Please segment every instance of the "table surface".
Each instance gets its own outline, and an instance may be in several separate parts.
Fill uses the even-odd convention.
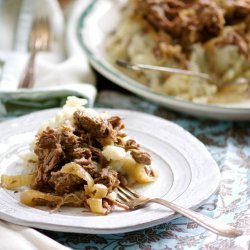
[[[174,112],[133,95],[128,92],[121,89],[108,81],[99,75],[97,75],[99,95],[98,94],[95,106],[100,107],[137,110],[138,111],[149,113],[166,119],[178,124],[190,132],[205,144],[212,155],[219,165],[221,172],[221,184],[217,193],[212,196],[209,200],[197,210],[202,213],[235,226],[243,231],[244,235],[235,239],[220,237],[200,227],[194,222],[182,217],[167,223],[147,229],[129,233],[106,235],[98,235],[67,233],[55,232],[43,230],[38,230],[64,245],[74,249],[143,249],[148,250],[155,249],[159,250],[168,249],[224,249],[249,249],[250,237],[250,123],[217,121],[195,118]]]
[[[98,94],[95,106],[100,107],[129,109],[149,113],[166,119],[178,124],[190,132],[205,144],[212,155],[219,165],[221,172],[221,184],[217,193],[212,196],[209,200],[197,210],[202,213],[215,218],[226,223],[230,223],[243,231],[244,235],[236,239],[230,239],[218,236],[200,227],[195,223],[185,218],[181,217],[170,222],[166,223],[147,229],[129,233],[106,235],[98,235],[67,233],[39,230],[41,232],[54,239],[60,243],[73,249],[87,249],[91,250],[100,249],[108,250],[113,249],[121,250],[126,249],[162,250],[175,249],[179,250],[184,249],[205,249],[210,250],[221,249],[225,250],[232,249],[242,250],[246,249],[250,249],[250,146],[250,122],[246,123],[240,122],[221,122],[203,119],[199,119],[176,113],[145,100],[135,96],[128,92],[118,87],[96,73],[97,79]]]

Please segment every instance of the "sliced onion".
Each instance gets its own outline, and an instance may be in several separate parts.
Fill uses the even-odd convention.
[[[106,214],[107,210],[108,209],[103,208],[102,205],[102,199],[93,198],[89,198],[88,200],[87,198],[87,202],[90,208],[91,212],[101,214]]]
[[[34,207],[34,206],[39,205],[41,204],[41,200],[52,204],[55,205],[55,209],[51,211],[55,211],[57,210],[63,205],[78,206],[76,207],[82,206],[82,192],[71,193],[64,196],[64,197],[47,193],[46,193],[31,189],[23,192],[20,195],[20,200],[23,204]]]
[[[64,173],[68,173],[71,174],[76,175],[81,178],[85,180],[87,182],[88,186],[92,186],[94,185],[94,181],[90,174],[82,167],[78,164],[74,163],[68,163],[61,168],[60,172]]]
[[[108,193],[108,189],[105,185],[101,184],[96,184],[93,186],[94,198],[102,198],[106,197]]]
[[[90,187],[86,185],[85,186],[84,188],[86,193],[91,197],[94,198],[100,198],[98,199],[106,197],[108,193],[108,189],[105,185],[101,184],[94,184],[94,185]]]
[[[145,166],[141,164],[135,163],[134,165],[130,164],[124,164],[123,169],[125,173],[127,173],[128,176],[133,178],[133,180],[137,183],[142,184],[150,182],[152,182],[157,178],[149,175],[148,175],[145,169]]]
[[[37,205],[36,200],[39,199],[44,200],[49,202],[53,202],[57,204],[58,204],[62,203],[63,199],[63,197],[58,196],[47,193],[45,193],[35,190],[32,189],[30,190],[25,191],[20,194],[20,199],[21,203],[22,203],[29,206],[35,206]]]
[[[1,183],[2,187],[6,188],[7,189],[15,189],[19,187],[24,186],[30,185],[32,184],[35,177],[35,174],[25,174],[21,175],[17,175],[15,176],[3,175],[1,177]]]

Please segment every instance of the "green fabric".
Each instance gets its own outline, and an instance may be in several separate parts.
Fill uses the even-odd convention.
[[[75,96],[87,99],[88,101],[88,106],[92,106],[94,97],[92,99],[86,92],[86,95],[80,93],[76,91],[64,90],[51,90],[47,91],[30,91],[8,92],[0,92],[0,116],[5,117],[18,116],[30,113],[39,110],[51,108],[60,107],[64,105],[68,96]]]

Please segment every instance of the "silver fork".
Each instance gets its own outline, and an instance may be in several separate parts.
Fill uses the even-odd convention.
[[[243,234],[242,232],[234,227],[220,222],[212,218],[208,217],[196,212],[160,198],[148,198],[141,195],[137,193],[137,192],[126,186],[119,186],[117,194],[117,202],[127,205],[129,209],[133,210],[134,209],[139,208],[151,202],[160,204],[194,221],[201,226],[213,232],[222,236],[229,237],[237,237]]]
[[[50,37],[50,25],[49,21],[47,17],[39,17],[35,18],[32,24],[31,32],[30,32],[28,48],[30,52],[30,56],[23,76],[20,82],[18,87],[21,88],[32,88],[34,84],[34,73],[35,60],[36,56],[39,51],[45,51],[49,49]]]
[[[130,69],[137,71],[142,70],[153,70],[171,73],[173,74],[177,74],[190,76],[197,77],[204,79],[212,83],[214,83],[217,81],[213,77],[205,73],[201,73],[187,70],[185,70],[174,68],[159,66],[148,65],[144,64],[140,64],[130,63],[130,62],[118,59],[117,61],[116,59],[116,64],[122,67]]]
[[[121,67],[122,67],[136,71],[149,70],[159,71],[174,74],[184,75],[188,76],[197,77],[206,80],[211,83],[223,88],[223,87],[232,85],[236,85],[240,86],[241,85],[245,85],[249,86],[250,82],[247,78],[239,78],[235,81],[234,82],[226,83],[219,84],[220,80],[215,78],[208,74],[204,73],[197,72],[175,68],[173,68],[162,66],[158,66],[143,64],[139,64],[131,63],[127,61],[119,59],[117,61],[116,59],[116,64]]]

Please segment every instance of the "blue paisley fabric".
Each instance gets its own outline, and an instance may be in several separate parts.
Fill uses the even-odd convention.
[[[232,122],[216,121],[204,119],[199,119],[175,113],[157,105],[133,96],[130,96],[110,91],[102,91],[97,98],[96,107],[118,108],[135,110],[152,114],[174,122],[178,124],[190,132],[205,144],[212,155],[219,165],[221,172],[221,183],[218,192],[212,196],[209,200],[198,209],[202,213],[235,226],[243,231],[244,235],[234,239],[220,237],[200,227],[194,222],[182,217],[167,223],[143,230],[128,233],[107,235],[93,235],[55,232],[39,230],[64,245],[74,249],[82,249],[95,250],[99,249],[108,250],[138,249],[151,250],[166,250],[171,249],[184,250],[189,249],[224,250],[233,249],[238,250],[249,249],[250,239],[250,122]]]

